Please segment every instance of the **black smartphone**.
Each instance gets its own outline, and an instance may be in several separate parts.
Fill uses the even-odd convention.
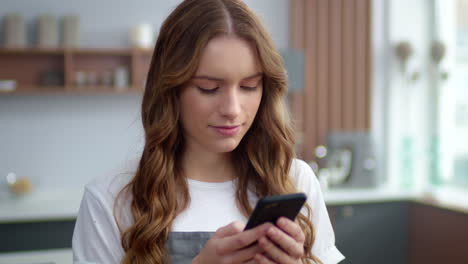
[[[277,220],[281,217],[285,217],[291,219],[293,222],[300,211],[305,202],[307,198],[304,193],[295,193],[291,194],[270,196],[260,199],[257,203],[250,217],[244,230],[248,230],[264,223],[269,222],[276,224]]]

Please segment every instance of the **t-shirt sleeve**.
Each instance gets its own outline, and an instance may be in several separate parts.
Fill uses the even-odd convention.
[[[92,193],[89,189],[85,189],[74,230],[72,242],[73,256],[73,264],[96,264],[119,263],[123,253],[120,242],[120,234],[113,216],[113,203],[110,204],[98,194]]]
[[[301,160],[295,160],[293,166],[293,171],[297,183],[298,189],[303,191],[308,195],[307,202],[312,209],[312,220],[316,234],[315,240],[312,249],[313,255],[320,259],[325,264],[337,264],[345,258],[335,246],[335,237],[323,196],[320,186],[316,177],[310,166]]]

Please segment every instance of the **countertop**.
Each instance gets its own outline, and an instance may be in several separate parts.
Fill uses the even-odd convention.
[[[428,190],[400,190],[384,187],[369,189],[342,189],[326,190],[323,192],[325,201],[328,206],[369,203],[380,202],[403,201],[411,201],[444,209],[468,214],[468,188],[456,187],[440,187],[436,189]]]
[[[468,190],[464,189],[450,188],[446,187],[431,191],[397,190],[384,187],[379,188],[367,189],[328,189],[323,191],[325,202],[329,206],[369,203],[399,201],[413,201],[438,207],[461,212],[468,214]],[[82,190],[78,191],[62,190],[63,191],[56,190],[44,192],[36,192],[23,197],[16,197],[4,198],[0,200],[0,223],[27,222],[55,220],[66,220],[76,218],[80,205],[82,194]]]
[[[0,263],[17,264],[29,264],[33,263],[38,264],[67,264],[72,263],[73,254],[71,249],[58,249],[54,250],[45,250],[22,252],[4,253],[0,254]]]

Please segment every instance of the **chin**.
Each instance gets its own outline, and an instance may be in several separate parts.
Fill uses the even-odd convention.
[[[231,152],[235,150],[239,144],[239,141],[237,140],[228,140],[228,142],[220,142],[214,146],[214,148],[215,152],[222,153],[226,153]]]

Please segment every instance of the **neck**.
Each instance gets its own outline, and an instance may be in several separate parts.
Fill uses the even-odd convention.
[[[194,151],[193,148],[187,148],[183,154],[182,161],[182,167],[185,175],[189,178],[195,180],[209,182],[222,182],[231,180],[236,177],[231,157],[231,153],[214,153],[206,151]]]

